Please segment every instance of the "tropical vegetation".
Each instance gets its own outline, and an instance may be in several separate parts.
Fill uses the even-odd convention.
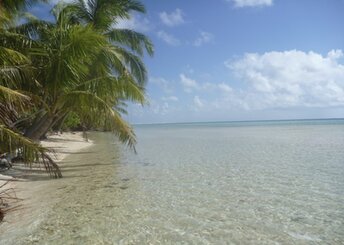
[[[42,162],[48,171],[56,177],[62,177],[58,167],[47,154],[47,149],[40,146],[39,142],[50,130],[64,128],[67,123],[74,122],[88,128],[112,131],[124,143],[135,150],[136,139],[132,127],[122,118],[128,101],[142,104],[146,104],[145,86],[147,78],[147,71],[142,60],[145,53],[153,55],[153,45],[145,35],[128,29],[118,29],[116,24],[122,19],[129,19],[132,12],[144,13],[146,8],[137,0],[75,0],[68,4],[61,2],[54,6],[51,11],[54,20],[50,21],[39,19],[25,12],[28,6],[40,1],[8,0],[1,0],[0,5],[0,154],[10,154],[20,157],[26,163]]]

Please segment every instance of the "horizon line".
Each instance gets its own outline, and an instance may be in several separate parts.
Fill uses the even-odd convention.
[[[133,126],[140,125],[157,125],[176,124],[187,124],[206,123],[227,123],[254,122],[258,122],[285,121],[311,121],[315,120],[319,121],[324,120],[344,120],[344,116],[343,118],[309,118],[289,119],[267,119],[247,120],[231,120],[225,121],[227,120],[215,121],[194,121],[174,122],[163,122],[143,123],[132,123]]]

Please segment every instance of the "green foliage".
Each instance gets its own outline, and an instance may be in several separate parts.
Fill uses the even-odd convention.
[[[76,130],[81,128],[81,121],[78,115],[74,112],[69,112],[63,122],[62,126],[62,130]]]
[[[49,130],[54,127],[74,128],[80,125],[86,125],[97,129],[112,130],[122,142],[133,148],[136,142],[135,135],[131,126],[121,116],[125,112],[126,100],[142,104],[147,103],[145,92],[145,86],[147,79],[147,72],[142,58],[145,53],[153,55],[153,44],[145,35],[131,30],[113,28],[120,19],[129,19],[132,11],[144,13],[146,8],[139,2],[134,0],[76,0],[70,4],[57,4],[51,11],[55,18],[53,22],[41,20],[27,14],[19,14],[29,5],[38,1],[8,0],[2,0],[0,4],[0,132],[2,139],[2,151],[22,150],[29,153],[24,155],[28,161],[38,160],[37,156],[44,160],[45,150],[31,140],[37,140]],[[12,25],[17,16],[26,18],[26,22],[20,25]]]

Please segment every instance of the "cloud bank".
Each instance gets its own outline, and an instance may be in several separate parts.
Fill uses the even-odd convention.
[[[326,55],[311,51],[288,50],[286,51],[273,51],[262,53],[247,53],[237,58],[225,61],[224,65],[230,77],[227,81],[216,82],[211,76],[204,78],[198,74],[180,73],[178,83],[170,82],[163,78],[150,79],[152,85],[160,88],[165,94],[154,97],[151,107],[147,109],[144,116],[138,118],[159,122],[178,121],[217,120],[227,120],[287,118],[301,118],[328,117],[337,116],[344,111],[344,54],[342,50],[330,50]],[[173,84],[174,84],[174,91],[167,89]]]
[[[233,62],[225,62],[225,64],[236,76],[238,80],[249,85],[246,94],[250,94],[256,102],[251,102],[251,108],[258,104],[261,107],[290,107],[294,106],[313,107],[340,106],[344,106],[344,66],[338,62],[343,55],[343,50],[331,50],[327,55],[323,56],[319,53],[294,50],[280,52],[267,52],[263,54],[251,53],[247,53],[241,58]]]

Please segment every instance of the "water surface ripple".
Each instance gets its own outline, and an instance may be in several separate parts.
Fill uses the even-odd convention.
[[[231,125],[170,125],[136,126],[136,132],[138,137],[137,156],[113,141],[112,135],[98,133],[93,135],[96,145],[83,154],[74,155],[69,158],[73,164],[67,165],[64,170],[66,178],[58,184],[57,200],[35,232],[20,241],[24,244],[287,244],[344,244],[344,123],[253,125],[239,127]],[[52,188],[56,188],[56,184],[51,184]]]

